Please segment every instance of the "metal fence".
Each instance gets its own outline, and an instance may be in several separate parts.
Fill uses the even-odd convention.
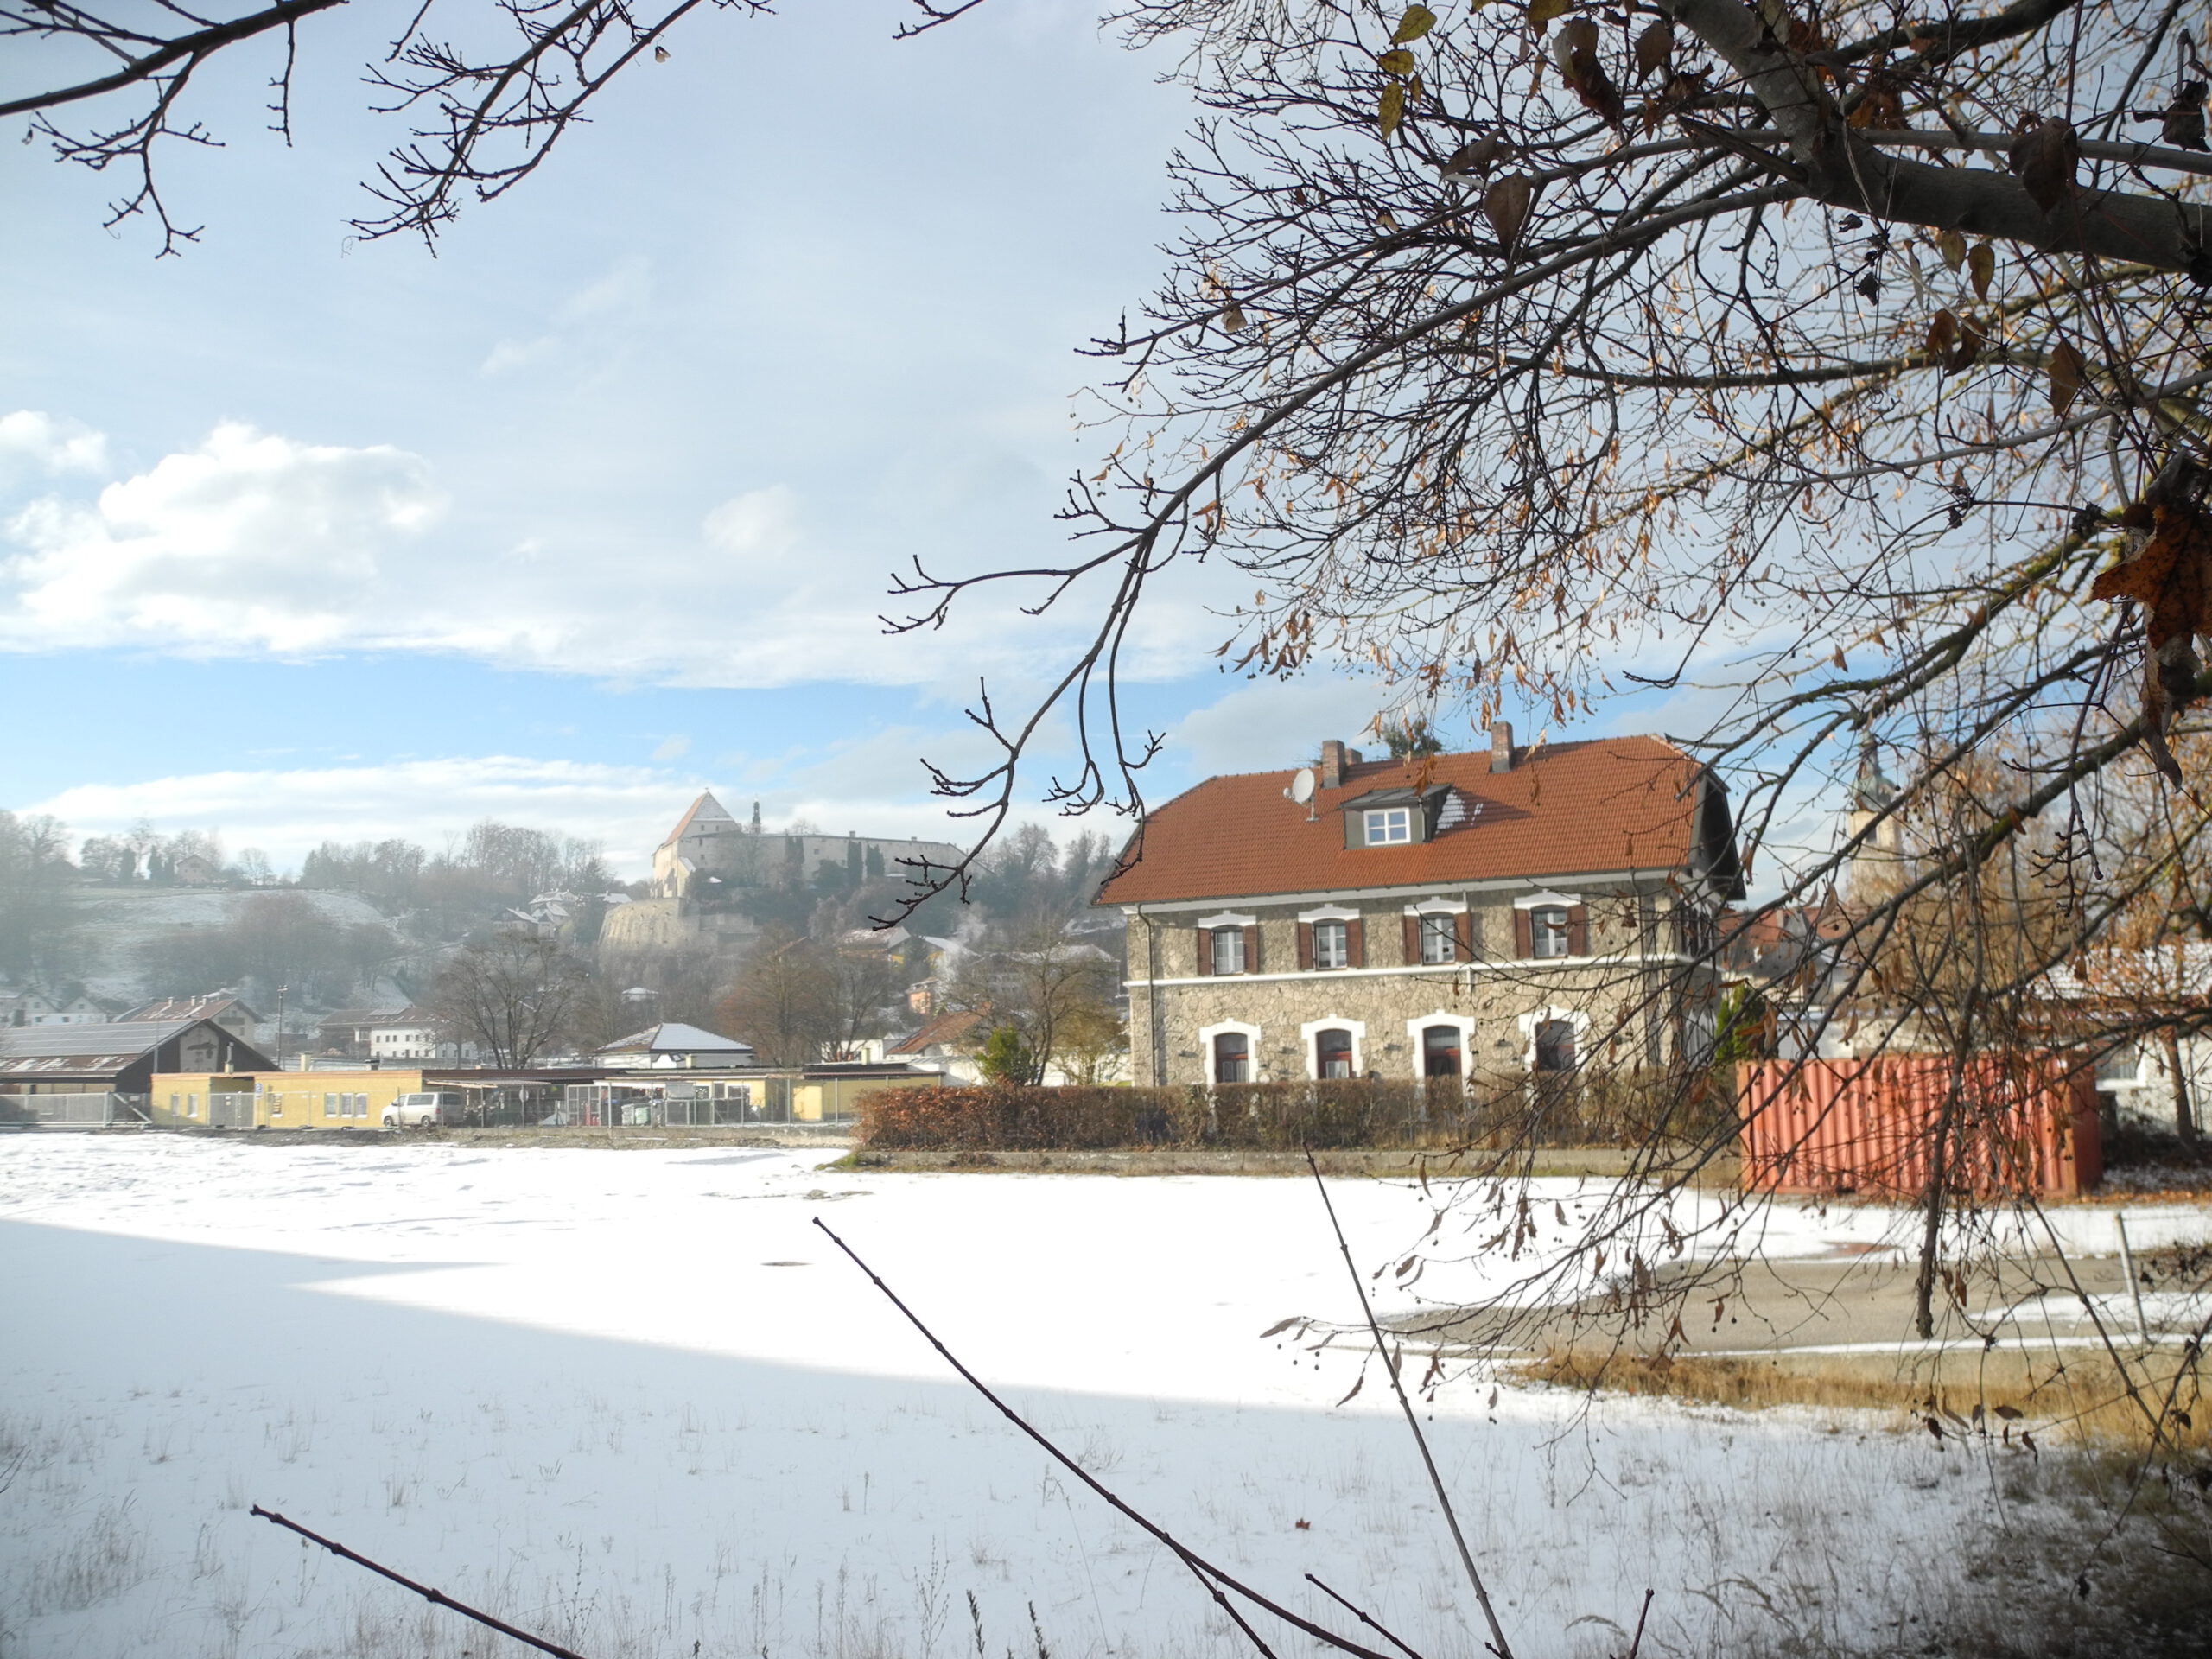
[[[567,1085],[560,1109],[543,1121],[543,1127],[626,1127],[634,1128],[843,1125],[855,1120],[839,1100],[825,1099],[820,1117],[794,1116],[793,1080],[783,1077],[742,1082],[600,1083]]]
[[[0,1096],[0,1117],[48,1128],[96,1128],[147,1126],[151,1121],[148,1096],[112,1092],[85,1092]]]

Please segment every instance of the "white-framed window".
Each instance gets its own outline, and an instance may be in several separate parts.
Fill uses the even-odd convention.
[[[1368,809],[1363,813],[1363,841],[1370,846],[1408,843],[1411,841],[1411,808],[1395,807]]]
[[[1230,1084],[1260,1081],[1259,1051],[1261,1031],[1258,1027],[1236,1021],[1228,1021],[1201,1027],[1198,1033],[1208,1084]]]
[[[271,1118],[283,1116],[283,1105],[282,1094],[276,1094],[268,1096],[268,1114]]]
[[[1573,1072],[1578,1062],[1576,1025],[1571,1019],[1546,1019],[1536,1021],[1533,1030],[1533,1069],[1539,1073],[1557,1074]]]
[[[1457,919],[1453,914],[1428,913],[1419,916],[1420,948],[1419,959],[1423,965],[1451,963],[1459,959]]]
[[[2138,1085],[2141,1079],[2143,1053],[2139,1046],[2131,1042],[2121,1044],[2109,1050],[2097,1060],[2094,1072],[2095,1081],[2100,1084],[2126,1086]]]
[[[1569,912],[1566,907],[1558,906],[1541,906],[1530,911],[1530,931],[1532,954],[1537,959],[1561,958],[1569,955],[1570,938]]]
[[[1328,1017],[1303,1023],[1300,1028],[1309,1077],[1316,1080],[1364,1077],[1365,1026],[1363,1021],[1339,1017]]]
[[[1245,973],[1247,965],[1245,931],[1242,926],[1217,926],[1211,931],[1211,972],[1216,975],[1233,975]]]
[[[1457,1024],[1430,1024],[1421,1028],[1421,1071],[1423,1077],[1455,1077],[1465,1075],[1465,1033]]]
[[[1323,920],[1313,924],[1313,962],[1315,969],[1341,969],[1350,966],[1350,924],[1341,920]]]
[[[336,1118],[340,1114],[337,1096],[327,1093],[323,1096],[323,1115],[326,1119]]]
[[[1414,1074],[1416,1077],[1464,1077],[1470,1073],[1474,1045],[1475,1021],[1470,1017],[1441,1008],[1405,1022],[1411,1052]]]

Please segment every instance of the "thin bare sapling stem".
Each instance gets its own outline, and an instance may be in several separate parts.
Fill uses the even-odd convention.
[[[583,1656],[520,1629],[415,1580],[333,1540],[318,1534],[277,1513],[256,1505],[251,1506],[251,1514],[292,1532],[340,1558],[358,1564],[435,1605],[450,1609],[473,1621],[558,1659],[583,1659]]]
[[[1260,1652],[1274,1659],[1273,1650],[1223,1592],[1225,1587],[1279,1619],[1332,1648],[1360,1659],[1390,1659],[1386,1656],[1310,1621],[1245,1584],[1187,1547],[1115,1493],[1032,1424],[964,1364],[880,1275],[818,1216],[812,1222],[854,1263],[955,1371],[1010,1423],[1105,1503],[1172,1552],[1207,1589],[1219,1606]]]
[[[1378,1354],[1421,1455],[1431,1484],[1491,1632],[1492,1650],[1502,1659],[1513,1659],[1510,1649],[1427,1443],[1372,1309],[1358,1270],[1310,1147],[1305,1154]]]

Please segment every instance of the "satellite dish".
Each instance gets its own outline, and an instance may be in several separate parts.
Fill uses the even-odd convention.
[[[1311,801],[1316,792],[1317,780],[1315,772],[1311,767],[1300,769],[1294,777],[1285,793],[1295,803],[1304,804]]]

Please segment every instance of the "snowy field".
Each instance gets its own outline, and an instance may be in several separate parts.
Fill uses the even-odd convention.
[[[1171,1659],[1235,1650],[1221,1618],[1172,1557],[1113,1514],[967,1390],[817,1230],[835,1226],[964,1357],[1107,1483],[1196,1548],[1312,1617],[1348,1625],[1302,1575],[1318,1574],[1432,1659],[1480,1653],[1476,1611],[1380,1372],[1339,1408],[1363,1365],[1357,1344],[1318,1351],[1258,1333],[1292,1314],[1351,1321],[1357,1309],[1312,1185],[1288,1180],[893,1174],[820,1169],[821,1154],[759,1150],[483,1150],[440,1144],[278,1146],[170,1137],[22,1135],[0,1141],[0,1655],[74,1659],[135,1655],[455,1658],[524,1651],[251,1518],[257,1503],[598,1659],[718,1655],[777,1659]],[[1515,1646],[1525,1658],[1622,1651],[1647,1587],[1654,1591],[1647,1654],[1909,1630],[1940,1594],[1942,1565],[1993,1498],[1987,1470],[1928,1440],[1808,1414],[1744,1420],[1620,1402],[1580,1419],[1569,1400],[1464,1384],[1439,1396],[1431,1434]],[[1365,1265],[1400,1259],[1430,1225],[1430,1198],[1403,1185],[1338,1181],[1331,1189]],[[1789,1210],[1765,1225],[1770,1249],[1814,1255],[1880,1233],[1878,1213]],[[1472,1255],[1456,1221],[1436,1235],[1421,1293],[1452,1300],[1522,1271]],[[1563,1216],[1579,1195],[1560,1182],[1541,1189]]]

